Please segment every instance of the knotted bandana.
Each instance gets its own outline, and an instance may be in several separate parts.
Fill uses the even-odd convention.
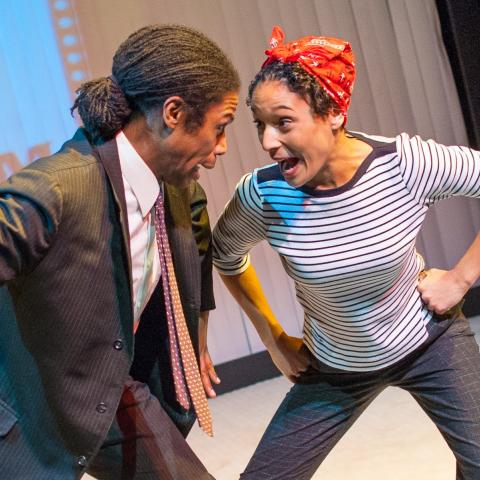
[[[337,38],[308,36],[289,43],[284,44],[284,33],[279,26],[274,26],[270,42],[270,49],[264,52],[268,57],[262,66],[262,68],[274,61],[280,61],[286,63],[297,62],[307,72],[314,76],[327,93],[334,99],[345,119],[344,124],[346,123],[347,111],[349,106],[355,78],[355,58],[349,42]]]

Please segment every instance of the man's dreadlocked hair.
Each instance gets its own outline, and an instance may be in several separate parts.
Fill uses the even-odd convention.
[[[102,141],[110,139],[127,123],[133,112],[138,111],[145,113],[156,107],[161,107],[168,97],[178,95],[185,101],[187,108],[187,128],[194,129],[202,124],[205,112],[209,106],[220,101],[226,93],[238,90],[240,83],[238,74],[229,59],[217,45],[203,34],[191,28],[182,25],[167,24],[147,26],[130,35],[120,46],[114,56],[111,76],[97,79],[84,83],[77,91],[77,97],[71,111],[77,109],[86,129],[95,141]]]

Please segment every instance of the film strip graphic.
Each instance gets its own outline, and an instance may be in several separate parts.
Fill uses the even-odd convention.
[[[82,39],[73,6],[74,0],[49,0],[49,5],[55,33],[59,50],[61,56],[67,84],[73,101],[75,97],[75,92],[82,83],[87,80],[89,73],[89,69],[86,60],[85,50],[82,45]]]

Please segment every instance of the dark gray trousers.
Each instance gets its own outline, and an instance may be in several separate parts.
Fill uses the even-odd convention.
[[[437,426],[456,457],[457,465],[457,480],[480,480],[480,358],[479,349],[466,319],[461,315],[439,334],[433,342],[419,349],[395,365],[373,372],[362,373],[342,371],[323,366],[317,360],[287,394],[270,423],[245,471],[241,476],[241,480],[303,480],[310,479],[327,455],[348,429],[380,392],[388,386],[397,386],[408,391]],[[440,320],[433,328],[442,328]]]
[[[100,480],[209,480],[213,479],[186,442],[184,438],[161,406],[157,398],[152,395],[147,385],[130,378],[125,387],[117,413],[106,440],[97,455],[88,468],[88,473]]]

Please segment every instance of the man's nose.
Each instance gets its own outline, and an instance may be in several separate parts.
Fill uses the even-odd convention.
[[[227,142],[226,135],[224,132],[218,140],[214,151],[215,155],[224,155],[227,151]]]

